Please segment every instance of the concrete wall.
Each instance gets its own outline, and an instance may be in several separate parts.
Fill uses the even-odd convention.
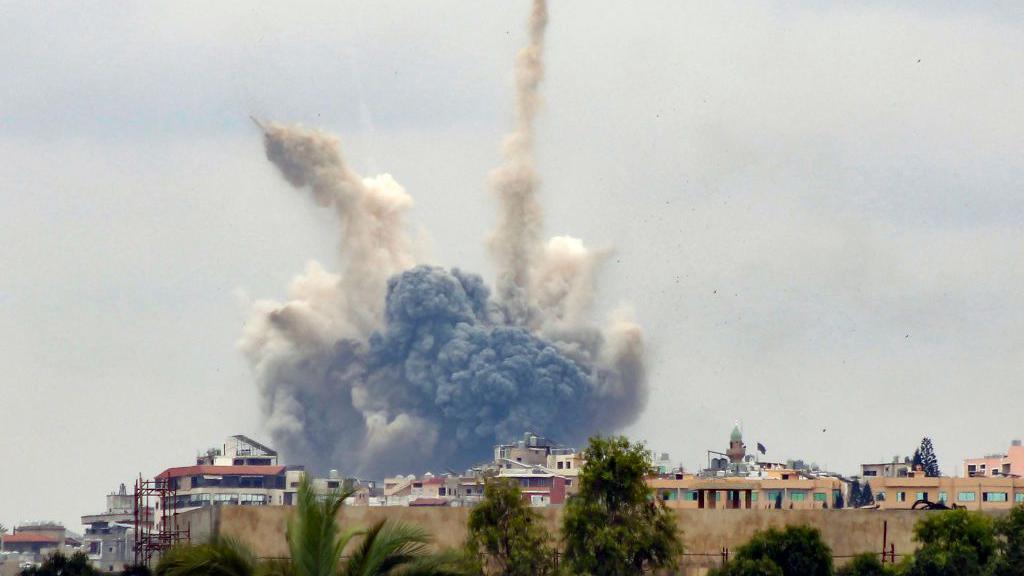
[[[916,547],[912,540],[912,530],[915,523],[926,515],[940,512],[889,510],[773,510],[675,509],[687,553],[681,574],[698,575],[721,564],[721,550],[726,547],[733,552],[759,530],[791,524],[808,524],[821,530],[824,539],[837,557],[837,565],[845,561],[843,557],[865,552],[878,552],[882,549],[883,527],[888,523],[888,541],[894,544],[898,557],[912,552]],[[250,543],[259,557],[280,558],[288,555],[284,532],[288,517],[295,509],[288,507],[257,507],[223,506],[193,511],[179,516],[183,522],[190,522],[194,541],[201,540],[216,532]],[[349,507],[342,510],[341,521],[346,526],[368,526],[381,519],[392,519],[422,526],[432,534],[440,547],[459,547],[466,536],[467,508]],[[557,534],[562,514],[562,508],[538,509],[551,532]]]

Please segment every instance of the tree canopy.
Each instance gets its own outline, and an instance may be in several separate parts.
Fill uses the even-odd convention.
[[[39,565],[21,571],[21,576],[98,576],[99,572],[91,565],[87,555],[82,552],[76,552],[69,556],[58,551],[49,556]]]
[[[563,523],[566,563],[574,574],[595,576],[640,574],[645,571],[674,566],[683,550],[674,516],[659,499],[653,497],[645,479],[654,469],[650,454],[641,443],[632,444],[624,437],[590,438],[585,454],[585,463],[579,474],[579,492],[567,502]]]
[[[518,484],[505,479],[496,478],[486,482],[483,500],[471,510],[468,520],[467,551],[473,556],[482,556],[481,566],[484,573],[508,576],[545,576],[554,572],[553,551],[549,544],[550,536],[538,515],[525,504]]]
[[[984,515],[960,509],[929,515],[918,522],[914,529],[915,539],[921,546],[907,562],[903,572],[907,576],[981,576],[986,573],[986,567],[997,551],[997,543],[991,519]]]
[[[926,477],[939,477],[941,474],[932,441],[929,437],[924,437],[921,442],[919,449],[920,457],[920,463],[923,468]]]
[[[816,529],[808,526],[792,525],[783,529],[771,528],[757,533],[745,544],[737,549],[735,557],[720,574],[724,576],[734,576],[738,574],[771,574],[763,571],[768,563],[776,566],[782,576],[831,576],[833,572],[831,551],[821,538],[820,532]],[[753,572],[737,572],[733,570],[756,570]],[[733,562],[740,567],[732,567]]]

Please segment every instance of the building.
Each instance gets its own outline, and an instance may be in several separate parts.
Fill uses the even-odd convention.
[[[294,505],[298,489],[306,474],[303,466],[286,466],[279,463],[276,451],[243,435],[236,435],[228,438],[220,448],[213,448],[196,457],[196,465],[168,468],[156,476],[155,480],[165,480],[176,493],[172,504],[178,512],[204,506],[219,505],[261,506],[270,505]],[[354,505],[367,505],[376,490],[375,483],[343,478],[333,469],[327,478],[311,478],[310,483],[315,493],[322,493],[349,488],[357,490],[348,501]]]
[[[99,514],[81,516],[82,524],[87,526],[82,540],[83,550],[88,556],[94,568],[102,572],[119,572],[134,562],[134,494],[128,494],[125,485],[121,484],[117,492],[108,494],[106,498],[106,510]]]
[[[760,476],[704,476],[689,474],[679,474],[670,477],[660,476],[648,479],[648,484],[669,508],[774,509],[821,509],[838,507],[841,499],[845,502],[845,485],[839,478],[828,476],[806,476],[792,470],[775,470]]]
[[[524,501],[533,507],[544,507],[564,504],[567,497],[567,488],[576,484],[575,479],[544,467],[538,466],[536,467],[516,467],[502,469],[498,478],[508,480],[518,484]]]
[[[11,533],[0,536],[0,550],[5,558],[5,562],[17,562],[19,566],[37,565],[42,562],[45,557],[57,551],[69,553],[75,550],[81,546],[81,539],[75,534],[66,530],[63,525],[52,522],[36,522],[23,524],[14,528]]]
[[[648,479],[648,484],[669,508],[707,508],[743,509],[763,508],[806,509],[820,509],[838,507],[845,499],[845,484],[839,477],[813,469],[758,461],[756,455],[747,455],[741,431],[737,424],[730,434],[729,447],[725,453],[708,450],[709,467],[697,474],[687,474],[680,470],[669,474],[659,474]]]
[[[912,465],[909,458],[904,458],[901,460],[898,456],[894,456],[892,461],[888,462],[869,464],[861,464],[861,477],[870,480],[877,477],[907,477],[911,472]]]
[[[1024,476],[1024,448],[1020,440],[1013,440],[1007,453],[991,455],[979,458],[964,459],[964,475],[969,477],[982,476],[1011,476],[1020,477]]]
[[[1024,504],[1024,479],[1018,477],[1000,476],[980,476],[964,478],[946,477],[926,477],[923,473],[914,472],[905,477],[883,477],[871,479],[871,486],[876,505],[880,509],[912,509],[920,501],[935,503],[942,503],[950,507],[965,508],[969,510],[1001,510],[1011,508],[1015,505]]]
[[[214,448],[209,449],[204,455],[197,456],[196,465],[231,466],[275,466],[279,465],[278,456],[276,451],[244,435],[234,435],[225,440],[220,449]]]
[[[499,468],[510,468],[516,466],[547,466],[549,457],[553,455],[574,455],[576,450],[558,445],[549,439],[538,436],[527,431],[521,440],[508,444],[495,445],[493,465]]]

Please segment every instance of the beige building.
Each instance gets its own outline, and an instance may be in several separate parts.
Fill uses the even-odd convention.
[[[764,473],[763,477],[724,476],[720,477],[679,474],[674,477],[656,477],[648,479],[648,484],[669,508],[696,509],[770,509],[774,508],[791,509],[822,509],[836,507],[844,488],[843,481],[833,477],[805,477],[792,470],[773,470]]]
[[[965,478],[943,477],[926,477],[922,474],[916,472],[904,477],[893,477],[871,478],[871,486],[877,506],[881,509],[912,509],[919,500],[972,510],[1005,510],[1024,503],[1024,479],[1007,477],[973,477]]]
[[[910,460],[905,458],[901,460],[899,457],[894,457],[891,462],[865,464],[861,464],[861,477],[866,480],[872,480],[877,477],[905,477],[909,475],[911,471],[911,464]]]

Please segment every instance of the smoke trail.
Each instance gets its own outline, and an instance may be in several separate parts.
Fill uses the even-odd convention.
[[[539,89],[544,73],[542,56],[543,42],[548,16],[545,0],[534,0],[529,22],[529,44],[518,53],[516,64],[516,129],[506,136],[503,143],[503,164],[491,173],[492,187],[499,201],[498,226],[490,241],[490,248],[497,262],[498,275],[497,284],[499,299],[504,305],[510,321],[522,323],[530,320],[531,313],[530,286],[530,272],[540,249],[543,218],[536,196],[539,179],[533,164],[534,123],[540,103]]]
[[[589,320],[599,268],[606,254],[589,249],[579,240],[565,235],[541,242],[542,214],[535,195],[538,179],[532,164],[533,129],[543,68],[540,56],[547,16],[545,2],[536,0],[530,18],[530,42],[517,58],[517,118],[515,131],[504,140],[504,163],[493,175],[492,186],[499,199],[499,225],[488,243],[499,267],[496,298],[478,275],[415,264],[403,217],[413,200],[388,174],[364,179],[346,165],[336,138],[306,128],[261,124],[267,156],[293,188],[308,189],[319,204],[334,209],[342,226],[341,274],[332,274],[314,261],[292,284],[287,302],[257,301],[240,343],[255,373],[269,432],[289,461],[306,463],[315,472],[338,466],[351,473],[374,476],[446,466],[466,466],[487,458],[492,445],[532,430],[569,443],[578,443],[594,432],[610,432],[633,421],[647,403],[642,330],[620,311],[602,331]]]

